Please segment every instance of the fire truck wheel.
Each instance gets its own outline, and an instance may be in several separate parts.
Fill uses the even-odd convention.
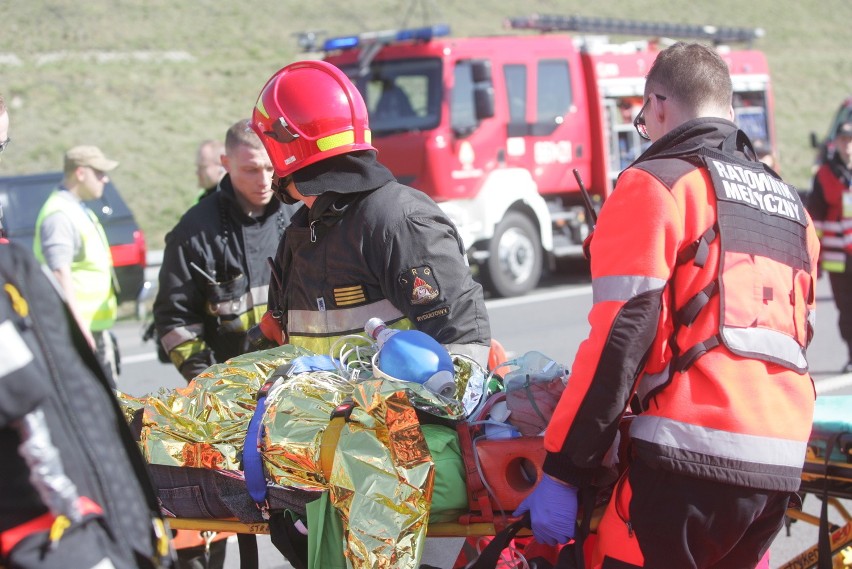
[[[535,225],[526,215],[518,212],[508,212],[498,225],[490,244],[490,255],[484,273],[486,286],[495,296],[508,297],[523,295],[536,287],[541,277],[543,257],[539,234]]]

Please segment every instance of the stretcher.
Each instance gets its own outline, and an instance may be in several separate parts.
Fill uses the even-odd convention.
[[[822,501],[821,516],[814,516],[796,509],[789,509],[787,518],[819,526],[818,543],[811,546],[778,567],[778,569],[803,569],[829,567],[839,568],[852,566],[852,517],[841,500],[852,500],[852,396],[820,396],[817,401],[812,432],[807,451],[799,494],[805,499],[809,494]],[[842,520],[842,525],[830,524],[828,518],[830,509]],[[829,556],[834,563],[819,563]]]
[[[852,396],[821,396],[817,403],[812,434],[803,471],[800,496],[812,495],[823,502],[822,516],[814,516],[793,508],[788,511],[789,519],[820,526],[819,541],[781,565],[777,569],[798,569],[819,568],[820,555],[828,551],[834,563],[825,566],[834,568],[852,566],[852,517],[841,500],[852,500]],[[477,473],[482,483],[477,487],[485,493],[469,489],[472,510],[454,522],[431,523],[428,527],[428,537],[476,537],[493,536],[510,521],[505,513],[512,511],[532,488],[541,472],[539,466],[544,452],[539,437],[524,437],[502,441],[479,441],[473,446],[477,451]],[[169,518],[172,529],[212,532],[232,532],[240,535],[269,534],[269,526],[263,522],[246,523],[235,519]],[[828,509],[832,508],[843,521],[843,525],[828,524]],[[255,568],[257,558],[241,560],[241,569]],[[593,512],[591,526],[594,531],[601,507]]]

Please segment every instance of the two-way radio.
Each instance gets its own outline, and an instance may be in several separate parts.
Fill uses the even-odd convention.
[[[591,199],[590,195],[585,186],[578,170],[576,168],[572,171],[578,183],[584,202],[585,207],[587,211],[590,222],[590,229],[593,231],[597,221],[597,213]]]

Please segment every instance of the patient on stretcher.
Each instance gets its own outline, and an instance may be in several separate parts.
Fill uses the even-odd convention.
[[[138,399],[120,393],[121,403],[136,429],[165,513],[180,517],[236,518],[248,522],[262,521],[271,514],[287,510],[305,518],[308,504],[325,493],[345,524],[346,555],[354,567],[368,567],[392,559],[395,566],[416,568],[428,521],[454,520],[467,509],[463,466],[452,424],[465,416],[463,400],[468,388],[482,392],[485,373],[467,358],[455,358],[460,399],[443,398],[413,383],[371,378],[363,369],[353,375],[335,364],[299,348],[284,346],[270,350],[247,354],[209,368],[186,387]],[[339,405],[352,401],[336,422],[329,420]],[[311,361],[309,368],[292,373],[293,362]],[[252,456],[257,457],[261,481],[251,474]]]

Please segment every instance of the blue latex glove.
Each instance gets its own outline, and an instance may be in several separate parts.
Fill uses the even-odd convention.
[[[531,517],[531,524],[534,537],[540,543],[553,546],[567,542],[574,537],[578,507],[577,488],[566,484],[545,474],[541,481],[523,501],[513,515],[517,517],[529,512]]]

